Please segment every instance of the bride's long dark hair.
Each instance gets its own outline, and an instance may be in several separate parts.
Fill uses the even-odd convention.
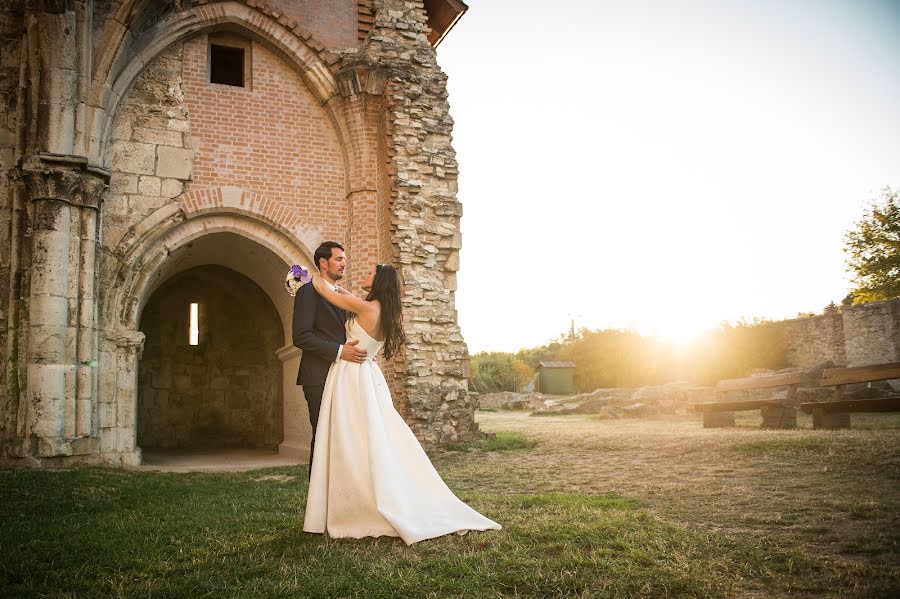
[[[381,305],[380,321],[382,333],[384,337],[384,356],[388,359],[399,352],[406,340],[402,325],[402,313],[401,282],[399,273],[393,266],[384,264],[377,264],[372,286],[366,298],[367,301],[378,300]]]

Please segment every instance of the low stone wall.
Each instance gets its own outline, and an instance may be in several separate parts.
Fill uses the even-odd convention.
[[[783,321],[788,349],[788,362],[796,368],[807,368],[830,362],[836,366],[855,366],[900,361],[900,297],[890,300],[846,308],[842,313]]]

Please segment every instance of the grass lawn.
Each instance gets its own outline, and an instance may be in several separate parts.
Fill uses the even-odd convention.
[[[900,419],[894,415],[854,416],[854,431],[825,431],[800,430],[766,432],[745,416],[736,428],[703,430],[696,418],[604,421],[588,416],[529,417],[526,413],[479,412],[482,429],[498,433],[495,440],[433,454],[435,465],[461,498],[504,526],[504,530],[440,538],[408,547],[397,539],[332,540],[302,532],[307,468],[278,468],[226,474],[173,474],[84,468],[60,471],[0,471],[0,596],[149,597],[385,597],[728,596],[890,597],[900,595]]]

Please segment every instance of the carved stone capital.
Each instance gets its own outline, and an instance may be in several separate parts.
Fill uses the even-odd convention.
[[[117,346],[122,349],[140,352],[142,351],[145,338],[145,334],[139,331],[134,331],[122,329],[106,332],[106,338]]]
[[[24,160],[18,174],[25,185],[28,196],[31,202],[45,200],[59,201],[73,206],[99,209],[104,194],[108,187],[110,173],[103,169],[89,166],[86,157],[45,153],[31,156]]]
[[[384,70],[373,65],[356,62],[346,64],[340,69],[336,76],[337,85],[341,96],[346,98],[359,95],[363,93],[375,96],[381,96],[385,90],[387,75]]]

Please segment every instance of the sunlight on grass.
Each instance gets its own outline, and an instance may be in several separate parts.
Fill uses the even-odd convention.
[[[804,436],[800,437],[777,439],[766,439],[747,442],[734,445],[732,449],[736,451],[751,454],[759,454],[779,452],[812,451],[820,452],[821,451],[827,452],[834,442],[824,437],[812,437]]]
[[[481,427],[497,434],[453,451],[433,450],[434,464],[452,490],[466,503],[503,526],[503,530],[443,537],[407,547],[395,538],[339,540],[302,533],[307,488],[306,466],[217,474],[172,474],[95,469],[48,471],[0,471],[0,595],[12,597],[136,596],[293,597],[430,597],[839,596],[843,597],[900,596],[897,572],[900,463],[899,430],[785,431],[743,427],[704,430],[698,418],[598,420],[586,415],[539,419],[504,411],[478,414]]]

